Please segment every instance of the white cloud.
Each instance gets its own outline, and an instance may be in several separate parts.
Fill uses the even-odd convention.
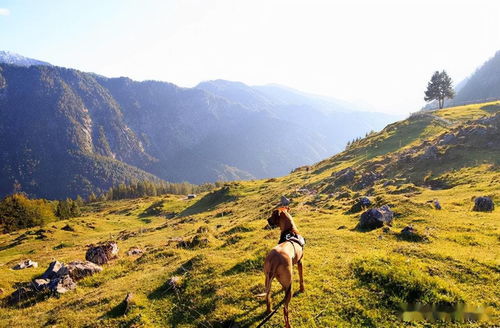
[[[10,15],[10,10],[5,8],[0,8],[0,16],[5,16]]]

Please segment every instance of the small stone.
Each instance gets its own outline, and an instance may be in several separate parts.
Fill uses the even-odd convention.
[[[409,225],[407,226],[401,230],[400,234],[411,236],[417,234],[416,229],[414,229],[412,225]]]
[[[125,314],[129,312],[131,307],[133,304],[133,294],[128,292],[125,298],[122,303],[123,305],[123,314]]]
[[[280,204],[280,205],[284,206],[288,206],[290,204],[290,200],[286,197],[283,195],[282,197],[281,195]]]
[[[168,282],[168,286],[173,289],[178,289],[180,288],[182,283],[181,278],[177,276],[174,276],[170,278]]]
[[[23,261],[15,265],[12,269],[17,270],[19,270],[27,268],[32,268],[30,267],[36,268],[38,267],[38,263],[28,259],[28,260]]]
[[[129,256],[138,255],[143,253],[145,252],[141,249],[137,247],[133,247],[128,251],[125,253]]]
[[[402,239],[407,241],[420,242],[425,241],[429,241],[428,237],[420,235],[417,231],[412,225],[409,225],[404,228],[401,231],[398,237]]]
[[[73,227],[68,224],[67,224],[61,228],[61,230],[74,232],[76,230]]]

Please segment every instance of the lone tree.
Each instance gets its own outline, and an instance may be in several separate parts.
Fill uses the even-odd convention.
[[[441,72],[437,71],[432,75],[431,79],[428,83],[427,90],[425,91],[425,95],[424,100],[427,101],[438,100],[439,108],[442,109],[446,98],[454,98],[455,93],[452,87],[452,80],[444,70]]]

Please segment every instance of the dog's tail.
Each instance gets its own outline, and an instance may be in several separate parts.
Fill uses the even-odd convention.
[[[272,280],[274,279],[277,267],[278,266],[274,263],[271,263],[269,268],[266,269],[269,269],[265,271],[265,286],[266,292],[270,290],[271,288]]]
[[[268,261],[268,259],[267,258],[264,265],[265,281],[265,289],[267,294],[271,289],[272,280],[274,279],[276,274],[277,268],[279,264],[275,261]]]

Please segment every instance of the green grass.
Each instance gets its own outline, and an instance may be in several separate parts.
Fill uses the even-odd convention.
[[[423,162],[395,169],[394,162],[398,152],[415,147],[472,119],[496,114],[499,108],[487,103],[434,111],[430,114],[450,120],[450,126],[428,115],[393,124],[385,130],[364,139],[347,151],[314,165],[310,171],[300,171],[275,179],[228,183],[224,188],[189,200],[173,195],[89,204],[81,217],[49,224],[46,241],[28,233],[19,243],[15,239],[30,229],[0,236],[0,297],[4,298],[13,292],[17,283],[28,281],[41,274],[53,259],[67,262],[84,259],[87,244],[118,238],[119,258],[105,265],[102,272],[82,280],[75,291],[56,297],[35,300],[25,308],[4,305],[0,310],[0,327],[159,327],[225,327],[235,321],[243,327],[255,327],[264,316],[265,301],[257,295],[264,291],[263,259],[279,238],[279,231],[265,229],[266,220],[282,194],[292,198],[291,213],[307,241],[304,260],[305,293],[293,297],[290,305],[292,326],[297,327],[487,327],[500,325],[500,217],[498,209],[491,213],[471,212],[473,196],[492,195],[498,208],[500,176],[497,153],[488,150],[455,148],[455,158],[436,165]],[[471,323],[405,323],[398,317],[398,304],[408,302],[448,303],[458,301],[489,306],[490,321]],[[389,204],[396,214],[393,226],[386,233],[379,229],[364,233],[354,230],[360,213],[348,214],[349,210],[357,198],[367,195],[378,205]],[[371,169],[395,171],[370,187],[354,191],[347,186],[341,189],[349,197],[336,197],[341,190],[320,193],[331,181],[331,174],[349,166],[355,167],[358,176]],[[401,238],[399,232],[410,223],[425,240],[408,240]],[[426,177],[443,180],[450,188],[433,190],[419,184]],[[40,263],[38,268],[15,271],[10,268],[27,257]],[[128,292],[134,293],[134,304],[127,314],[121,316],[120,305]],[[280,311],[270,321],[266,327],[283,327],[283,319]],[[274,305],[284,296],[276,280],[273,285]],[[126,256],[125,252],[133,246],[146,250],[142,255]],[[318,194],[304,195],[295,190],[305,186],[319,190]],[[441,211],[433,209],[429,201],[437,198],[443,207]],[[293,290],[297,290],[298,280],[295,270]],[[67,224],[76,231],[61,230]],[[188,242],[186,247],[179,244],[179,238]],[[172,278],[179,282],[173,288]]]

